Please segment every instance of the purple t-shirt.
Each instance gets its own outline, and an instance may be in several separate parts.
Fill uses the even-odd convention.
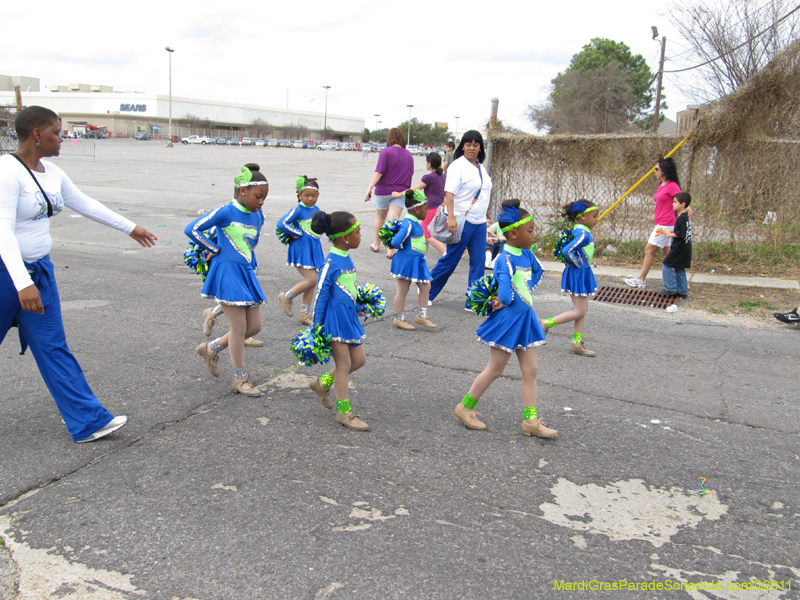
[[[436,210],[444,201],[444,194],[445,174],[438,175],[435,171],[429,173],[422,177],[422,181],[426,186],[424,189],[428,202],[428,210]]]
[[[383,174],[374,189],[376,195],[383,196],[389,195],[393,192],[403,192],[411,187],[414,168],[414,162],[413,157],[407,149],[397,146],[390,146],[381,150],[375,171]]]

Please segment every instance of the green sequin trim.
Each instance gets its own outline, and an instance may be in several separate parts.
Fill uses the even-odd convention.
[[[516,228],[526,223],[530,222],[533,218],[530,214],[528,216],[510,225],[501,228],[501,232],[505,233],[512,229]]]
[[[574,333],[573,332],[572,341],[574,343],[582,343],[582,339],[583,335],[582,333],[576,333],[578,332]]]
[[[329,388],[333,386],[334,380],[334,376],[330,370],[320,377],[320,383],[325,387]]]
[[[474,409],[479,399],[473,398],[468,392],[462,401],[463,406],[470,410]]]
[[[532,406],[530,407],[524,407],[524,420],[535,419],[538,417],[537,406]]]
[[[351,407],[348,398],[343,400],[337,400],[336,402],[337,406],[337,410],[339,414],[345,414],[351,412]]]
[[[555,322],[555,318],[548,318],[546,319],[545,320],[545,324],[548,329],[550,329],[556,326],[558,324]]]

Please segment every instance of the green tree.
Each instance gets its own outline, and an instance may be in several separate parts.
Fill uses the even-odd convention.
[[[431,124],[422,122],[415,118],[411,119],[410,139],[407,143],[413,145],[434,145],[443,146],[446,141],[452,137],[451,132],[445,128],[441,128]],[[404,135],[408,135],[409,127],[408,120],[396,126],[404,132]]]
[[[381,128],[383,129],[374,130],[370,131],[369,141],[380,143],[386,143],[387,138],[389,129],[387,128]]]
[[[549,97],[543,104],[528,106],[528,117],[538,128],[545,129],[550,133],[585,133],[618,131],[646,126],[647,122],[652,124],[653,112],[651,108],[655,97],[654,76],[642,55],[633,55],[626,44],[602,38],[595,38],[573,57],[566,71],[557,75],[551,82],[552,89]]]

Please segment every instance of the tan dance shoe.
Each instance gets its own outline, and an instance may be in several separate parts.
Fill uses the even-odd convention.
[[[557,430],[547,428],[543,423],[541,418],[537,419],[533,419],[523,420],[522,425],[522,433],[527,436],[533,435],[544,438],[552,437],[558,434]]]
[[[412,325],[405,319],[401,320],[395,319],[393,321],[393,327],[404,330],[415,330],[416,328]]]
[[[244,339],[244,345],[248,347],[259,347],[263,346],[263,341],[261,341],[251,337]]]
[[[368,429],[368,424],[360,419],[359,415],[354,414],[351,412],[346,413],[337,413],[335,419],[337,423],[351,429],[362,431]]]
[[[429,328],[435,328],[438,326],[431,322],[429,318],[425,317],[418,316],[414,319],[415,324],[423,326]]]
[[[261,396],[261,391],[255,387],[250,384],[248,376],[246,379],[239,381],[234,379],[232,383],[232,389],[238,393],[245,396],[253,397],[257,397]],[[242,386],[246,383],[252,386],[249,388],[245,388]]]
[[[292,317],[293,315],[292,305],[292,301],[286,298],[284,291],[278,295],[278,299],[281,305],[283,311],[287,316]]]
[[[212,354],[208,349],[208,344],[204,342],[198,346],[196,350],[198,355],[203,358],[209,371],[214,377],[218,377],[221,374],[218,366],[218,355]]]
[[[309,383],[309,388],[317,394],[323,406],[328,409],[333,409],[334,405],[333,401],[330,397],[330,389],[322,385],[320,378],[317,377]]]
[[[456,407],[454,413],[455,418],[463,422],[468,428],[478,430],[484,430],[488,427],[484,423],[479,420],[480,413],[476,411],[468,409],[460,403]]]

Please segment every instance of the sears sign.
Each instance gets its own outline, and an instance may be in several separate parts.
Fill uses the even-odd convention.
[[[121,103],[119,109],[120,112],[146,112],[147,108],[147,104],[133,104]]]

